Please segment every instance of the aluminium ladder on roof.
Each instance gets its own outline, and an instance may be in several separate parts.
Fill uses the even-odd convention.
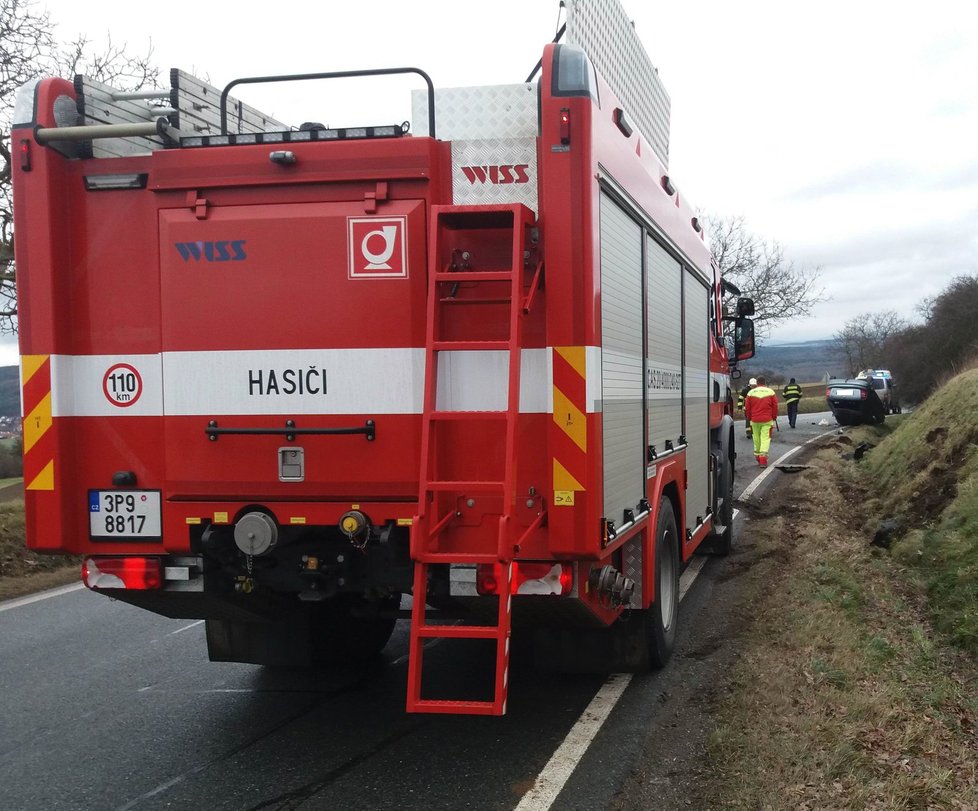
[[[184,71],[172,69],[169,75],[169,88],[132,91],[123,91],[82,75],[76,75],[74,81],[77,113],[72,120],[65,119],[65,125],[97,126],[140,123],[153,124],[163,117],[168,125],[183,135],[215,135],[221,133],[220,90]],[[171,145],[160,133],[81,142],[78,157],[116,157],[146,153]],[[236,99],[228,99],[228,132],[249,133],[289,130],[289,126]]]

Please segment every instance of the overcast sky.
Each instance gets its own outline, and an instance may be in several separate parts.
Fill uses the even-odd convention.
[[[872,309],[891,309],[911,319],[920,300],[937,293],[956,275],[978,272],[978,6],[954,1],[821,0],[817,3],[758,0],[622,0],[672,99],[670,173],[688,200],[711,213],[744,216],[750,229],[762,238],[779,241],[798,267],[819,266],[828,303],[817,306],[814,316],[775,330],[773,342],[831,337],[847,319]],[[215,1],[158,5],[116,0],[87,4],[71,0],[37,0],[49,10],[64,40],[81,33],[140,51],[152,43],[154,61],[162,68],[178,67],[209,79],[217,87],[242,76],[412,65],[426,70],[437,87],[523,82],[557,25],[558,0],[299,2],[262,4]],[[252,86],[239,96],[291,124],[314,118],[334,126],[395,122],[408,117],[408,108],[364,88],[331,90],[322,82],[287,96],[280,85],[263,92]],[[412,80],[395,89],[405,99]]]

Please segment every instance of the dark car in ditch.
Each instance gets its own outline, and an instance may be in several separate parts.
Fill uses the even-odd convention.
[[[834,379],[828,381],[826,392],[827,403],[839,425],[882,424],[885,418],[885,407],[869,379],[853,378],[849,379]]]

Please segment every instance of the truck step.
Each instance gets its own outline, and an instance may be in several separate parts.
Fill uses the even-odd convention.
[[[505,270],[501,271],[459,271],[437,272],[434,279],[439,282],[448,282],[452,283],[461,282],[498,281],[510,281],[514,273],[510,270]]]
[[[499,708],[494,701],[441,700],[423,699],[413,702],[410,712],[417,712],[447,714],[495,715],[505,714],[506,705],[504,700]]]
[[[429,638],[489,639],[496,639],[499,635],[499,629],[495,626],[437,625],[423,625],[416,630],[418,637]]]

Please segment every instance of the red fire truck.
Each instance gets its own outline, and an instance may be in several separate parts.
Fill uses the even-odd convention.
[[[398,616],[410,617],[408,711],[501,714],[506,708],[511,629],[533,638],[536,651],[559,667],[607,671],[664,665],[677,629],[680,570],[695,552],[730,550],[734,462],[730,364],[753,353],[752,303],[741,298],[725,320],[723,283],[695,215],[667,173],[661,121],[641,95],[655,82],[610,81],[597,46],[589,46],[581,2],[571,3],[570,40],[545,47],[536,83],[440,91],[416,68],[238,80],[221,93],[176,70],[163,99],[119,92],[83,79],[45,79],[20,91],[12,136],[23,393],[27,544],[40,552],[83,555],[83,580],[90,589],[171,618],[204,618],[210,659],[280,666],[375,654],[387,644]],[[333,129],[314,123],[291,129],[230,97],[233,86],[261,81],[382,75],[407,71],[425,81],[414,102],[416,135],[402,125]],[[496,650],[491,690],[479,695],[432,695],[422,670],[425,646],[436,638],[477,639]],[[625,19],[616,37],[648,60]],[[735,321],[732,353],[724,344],[725,321]]]

